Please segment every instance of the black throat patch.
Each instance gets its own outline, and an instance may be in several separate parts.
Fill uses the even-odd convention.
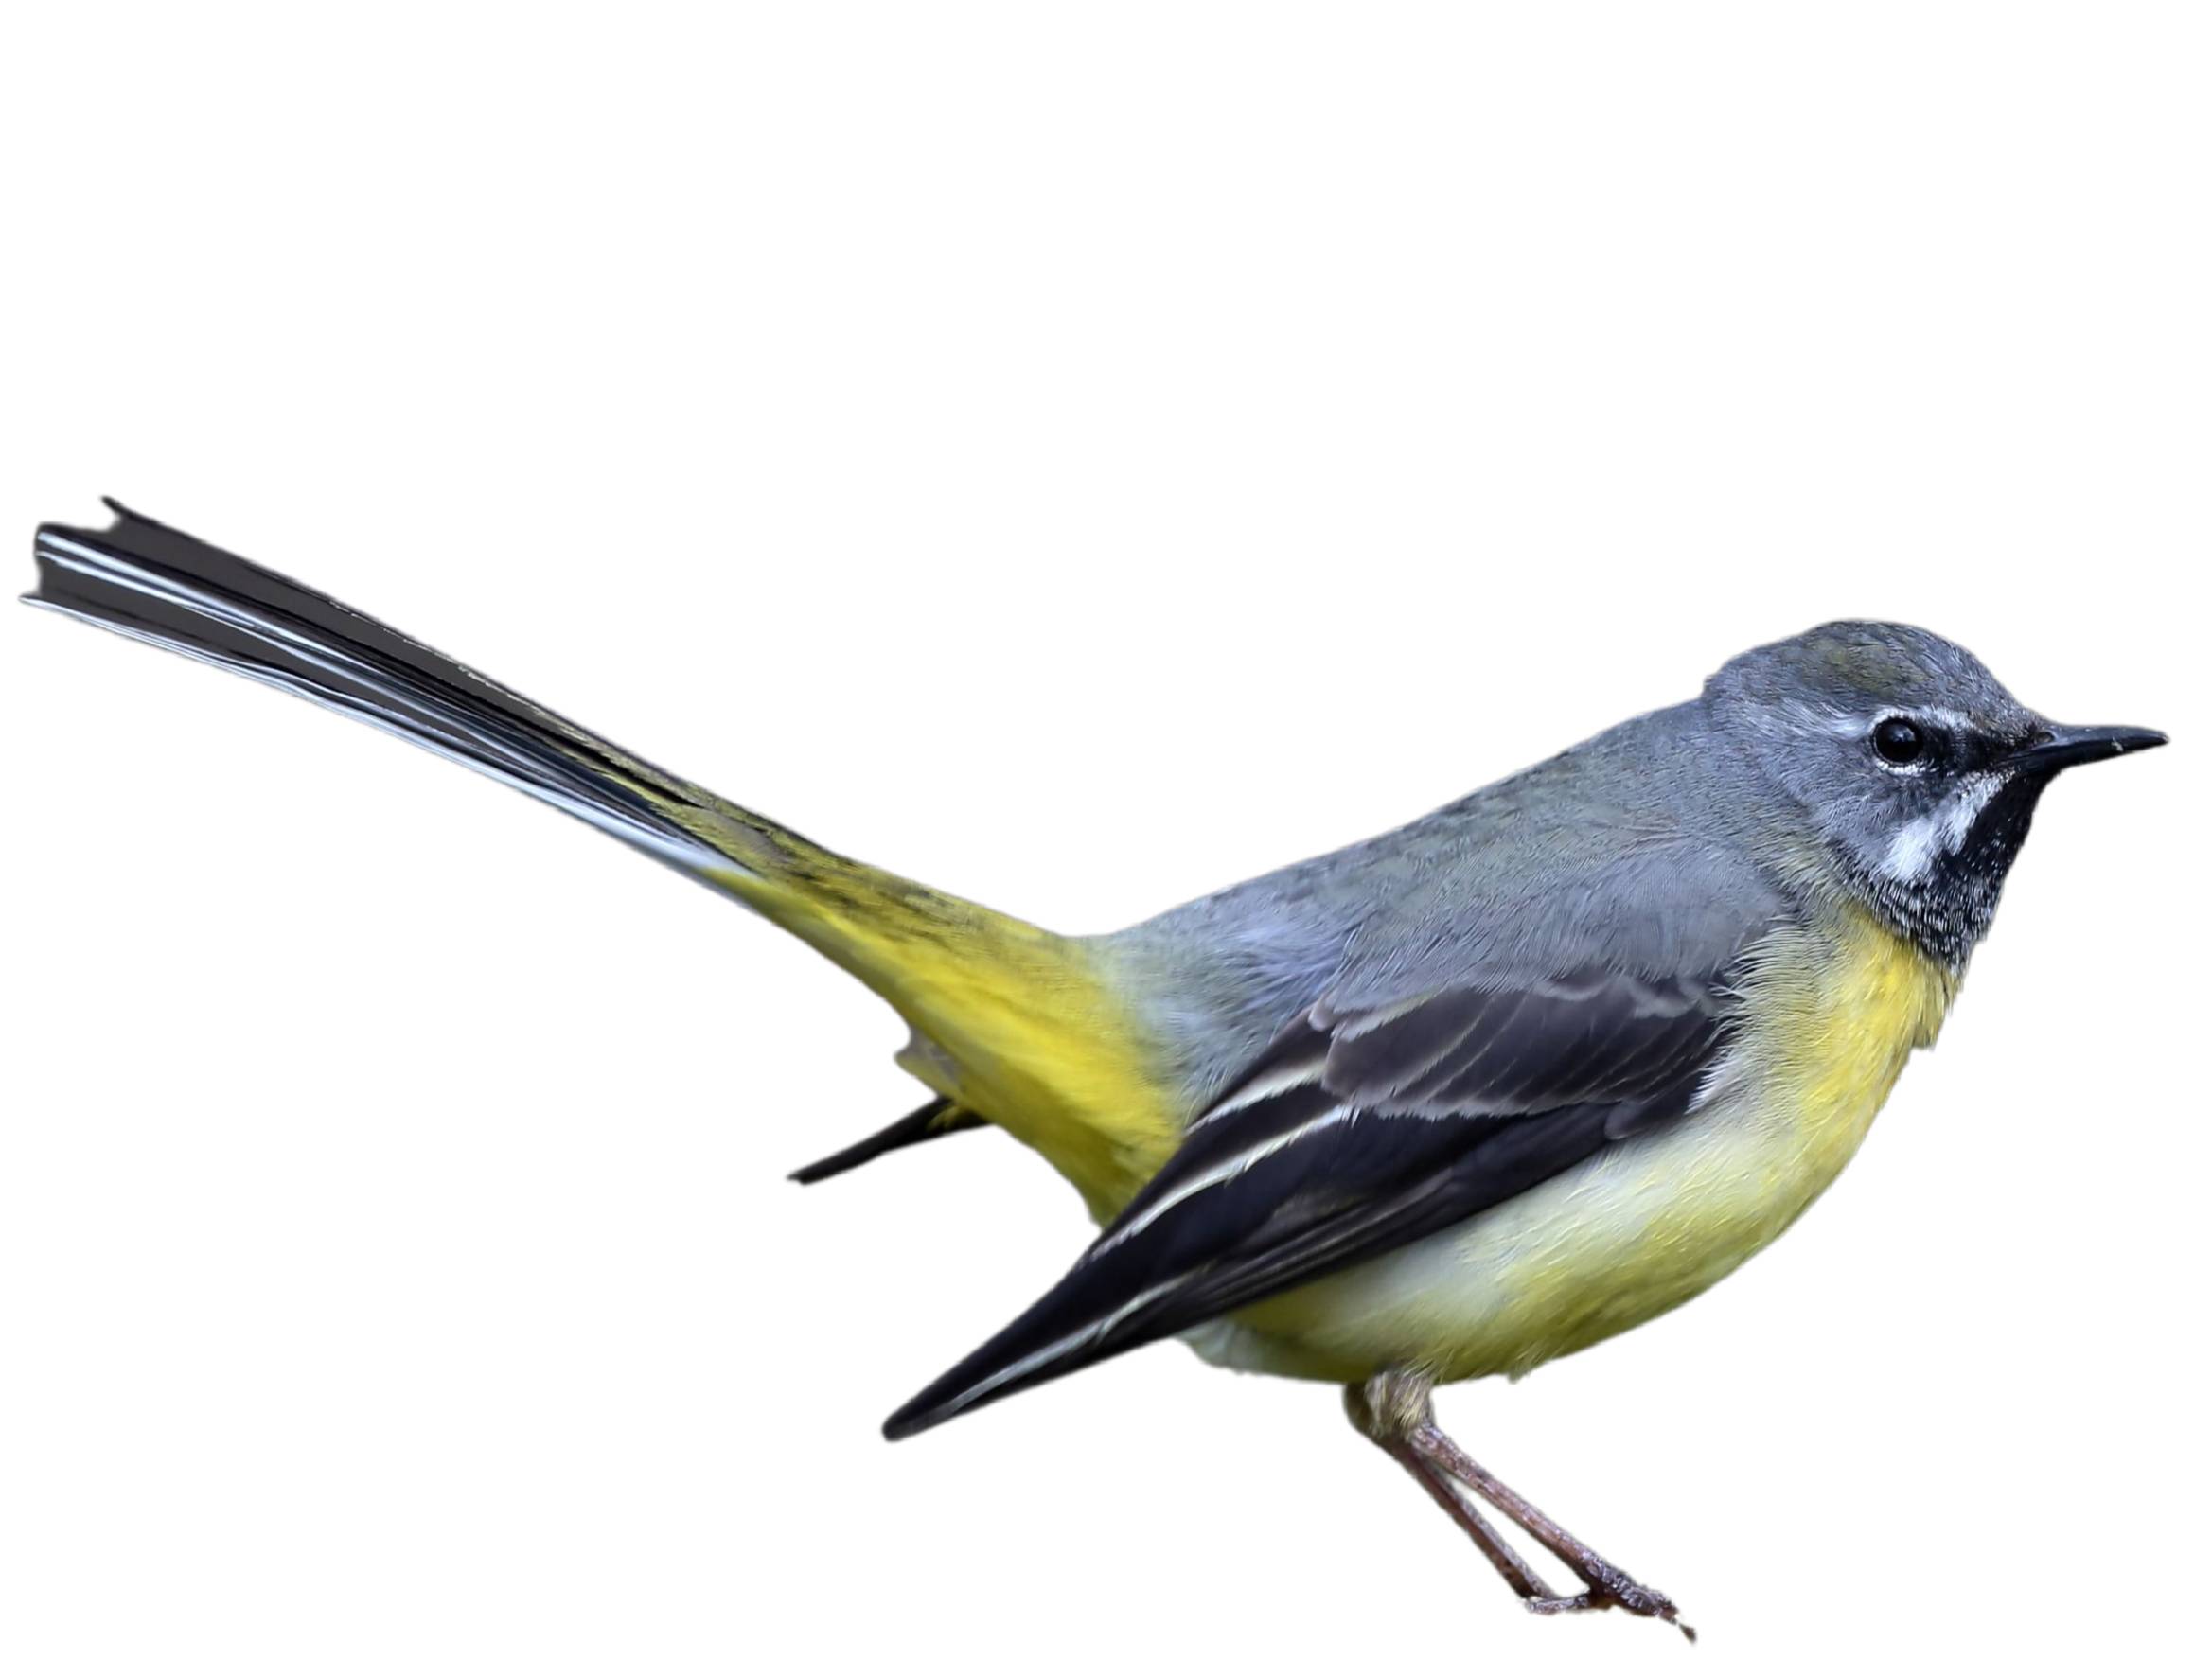
[[[1861,868],[1867,897],[1878,915],[1903,937],[1954,970],[1962,969],[1974,947],[1987,933],[2006,878],[2027,835],[2037,803],[2049,781],[2048,774],[2022,774],[2005,784],[1977,816],[1957,851],[1941,850],[1923,875],[1906,882],[1880,870]]]

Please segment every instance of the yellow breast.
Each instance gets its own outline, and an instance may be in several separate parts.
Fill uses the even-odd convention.
[[[1956,989],[1956,978],[1854,907],[1771,941],[1743,985],[1741,1030],[1708,1098],[1694,1115],[1670,1129],[1623,1142],[1581,1167],[1437,1237],[1244,1311],[1207,1331],[1196,1346],[1221,1363],[1350,1381],[1389,1366],[1420,1366],[1447,1380],[1527,1369],[1635,1326],[1704,1291],[1780,1234],[1832,1180],[1857,1149],[1912,1050],[1934,1040]]]

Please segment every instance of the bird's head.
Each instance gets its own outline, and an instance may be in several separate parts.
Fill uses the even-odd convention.
[[[1752,761],[1780,802],[1809,828],[1830,872],[1901,933],[1957,967],[1987,930],[2003,881],[2026,836],[2037,799],[2060,769],[2163,744],[2164,734],[2137,727],[2059,725],[2022,706],[1971,652],[1921,628],[1876,622],[1835,622],[1738,656],[1708,679],[1705,697],[1722,732]]]

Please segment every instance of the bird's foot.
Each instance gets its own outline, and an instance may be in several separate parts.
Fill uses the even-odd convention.
[[[1636,1616],[1656,1618],[1674,1626],[1692,1644],[1697,1640],[1695,1628],[1682,1620],[1678,1607],[1665,1594],[1628,1579],[1615,1571],[1605,1584],[1592,1586],[1573,1596],[1536,1597],[1524,1598],[1523,1605],[1531,1613],[1547,1615],[1618,1608]]]

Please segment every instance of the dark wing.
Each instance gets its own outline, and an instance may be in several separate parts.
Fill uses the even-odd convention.
[[[1598,967],[1519,984],[1452,987],[1374,1007],[1335,1007],[1326,998],[1291,1026],[1196,1121],[1184,1143],[1056,1286],[1005,1330],[900,1409],[884,1426],[893,1438],[915,1433],[1000,1397],[1057,1377],[1442,1229],[1558,1174],[1619,1139],[1672,1122],[1690,1109],[1727,1038],[1725,965],[1706,976],[1653,978]]]

